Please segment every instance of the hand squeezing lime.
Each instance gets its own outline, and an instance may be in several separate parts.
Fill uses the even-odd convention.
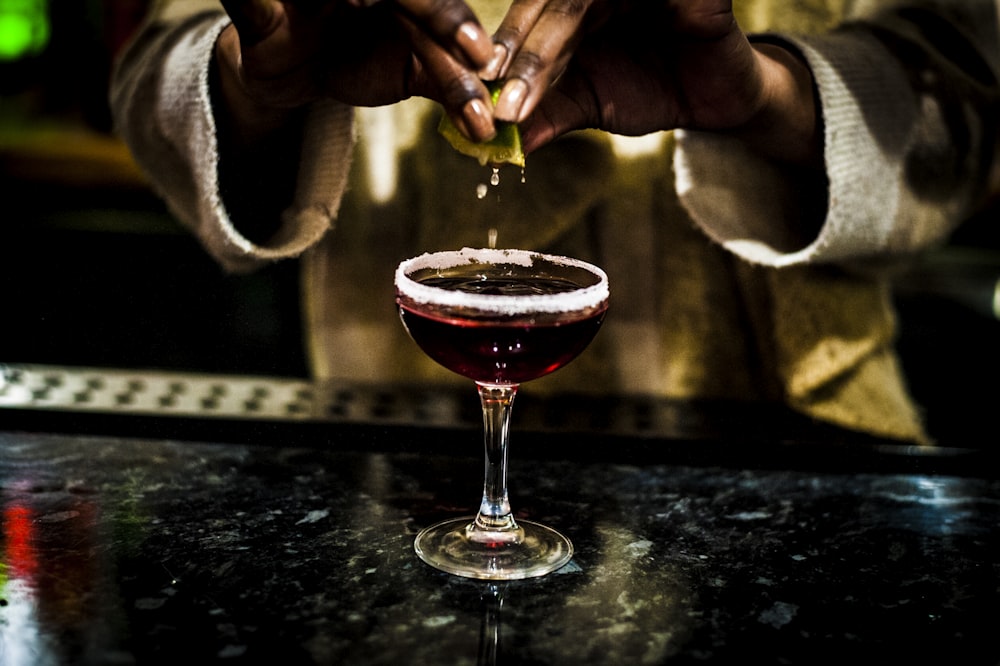
[[[471,141],[463,135],[445,114],[439,124],[438,131],[458,152],[476,158],[483,167],[488,164],[494,166],[506,163],[514,164],[523,168],[525,164],[525,156],[523,152],[520,133],[516,123],[496,121],[496,136],[491,140],[479,143]],[[487,82],[491,97],[494,106],[502,88],[502,82]]]

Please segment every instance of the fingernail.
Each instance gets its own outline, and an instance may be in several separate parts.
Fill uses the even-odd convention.
[[[519,121],[520,112],[525,100],[528,90],[527,84],[522,79],[511,79],[504,86],[497,101],[494,111],[494,118],[510,122],[515,122]]]
[[[479,72],[480,78],[486,81],[493,81],[500,78],[502,73],[502,69],[506,61],[508,52],[506,46],[502,44],[494,44],[493,49],[493,55],[483,69]]]
[[[456,42],[469,57],[475,66],[481,66],[488,62],[493,55],[492,42],[481,26],[471,22],[465,22],[457,29],[455,38]]]
[[[467,102],[463,109],[463,115],[467,129],[471,138],[477,141],[485,141],[491,139],[495,136],[496,132],[493,122],[493,118],[486,104],[480,98],[473,98]]]

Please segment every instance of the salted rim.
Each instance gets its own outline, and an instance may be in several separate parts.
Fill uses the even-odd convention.
[[[401,262],[395,272],[395,286],[400,294],[417,303],[453,307],[469,308],[506,315],[515,315],[535,313],[566,313],[598,307],[609,298],[608,278],[605,272],[597,266],[577,259],[531,251],[508,249],[476,249],[467,247],[460,250],[426,253]],[[538,258],[553,263],[577,267],[597,275],[599,280],[596,284],[572,291],[554,294],[512,295],[474,294],[425,285],[410,278],[407,273],[423,269],[442,269],[469,263],[495,263],[499,258],[504,263],[530,267]]]

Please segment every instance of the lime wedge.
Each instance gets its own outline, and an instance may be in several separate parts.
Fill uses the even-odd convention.
[[[523,152],[520,133],[516,123],[496,121],[497,134],[493,139],[481,143],[474,142],[465,137],[452,122],[446,114],[443,114],[437,130],[451,145],[459,153],[476,158],[481,165],[498,165],[507,163],[525,167],[525,156]],[[489,82],[487,85],[491,93],[493,103],[495,104],[502,87],[502,82]]]

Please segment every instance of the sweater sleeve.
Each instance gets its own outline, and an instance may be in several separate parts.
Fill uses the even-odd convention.
[[[678,193],[700,228],[718,243],[752,263],[778,267],[810,263],[846,263],[903,256],[938,244],[984,203],[992,188],[990,174],[997,160],[998,68],[997,21],[993,1],[976,0],[961,4],[963,16],[909,6],[848,24],[825,36],[776,38],[803,55],[813,73],[824,126],[825,189],[826,201],[803,204],[804,178],[792,169],[754,155],[736,140],[700,132],[679,132],[675,163]],[[814,237],[802,239],[794,232],[797,226],[820,229]],[[825,217],[809,224],[809,214]]]
[[[316,103],[306,113],[299,169],[293,199],[282,215],[278,230],[265,241],[250,241],[234,226],[219,184],[220,151],[209,83],[216,37],[230,22],[218,3],[182,0],[161,3],[116,64],[111,87],[111,102],[116,128],[172,214],[195,234],[205,249],[229,271],[249,271],[268,261],[297,256],[317,242],[332,225],[345,187],[354,143],[352,107],[332,101]]]

